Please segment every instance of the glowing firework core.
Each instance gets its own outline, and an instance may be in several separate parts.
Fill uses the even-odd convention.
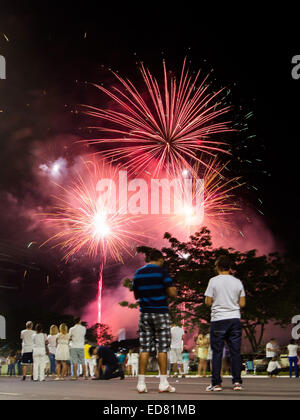
[[[106,214],[98,212],[94,217],[93,223],[93,227],[95,235],[96,236],[99,238],[103,238],[108,236],[111,232],[111,230],[107,222],[107,218]]]

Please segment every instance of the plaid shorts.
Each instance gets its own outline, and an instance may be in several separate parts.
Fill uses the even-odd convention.
[[[145,352],[149,353],[156,350],[160,353],[165,353],[169,351],[171,342],[171,318],[169,313],[141,313],[139,321],[139,330],[140,352]]]

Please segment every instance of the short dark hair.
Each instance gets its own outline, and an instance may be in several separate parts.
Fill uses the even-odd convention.
[[[80,323],[81,319],[80,317],[76,317],[75,319],[74,317],[74,323],[76,324]]]
[[[164,259],[162,252],[156,249],[152,249],[148,254],[148,261],[157,261],[161,259]]]
[[[43,332],[43,328],[41,324],[39,322],[37,325],[36,323],[35,329],[36,333],[42,333]]]
[[[88,351],[89,351],[89,355],[92,356],[93,356],[93,351],[94,353],[95,348],[97,348],[97,346],[91,346]]]
[[[216,268],[220,271],[229,271],[231,267],[232,263],[231,259],[230,257],[226,255],[221,255],[217,260],[215,264]]]

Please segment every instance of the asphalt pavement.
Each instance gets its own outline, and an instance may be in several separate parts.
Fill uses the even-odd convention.
[[[219,393],[209,393],[205,392],[206,387],[210,382],[209,378],[184,378],[180,379],[170,378],[169,380],[170,384],[176,387],[176,393],[166,394],[158,394],[158,387],[159,379],[155,377],[150,377],[146,378],[148,390],[148,394],[138,394],[136,391],[136,379],[126,378],[122,381],[118,379],[106,381],[101,381],[85,380],[81,378],[76,381],[68,379],[64,381],[55,381],[49,378],[44,382],[34,382],[28,379],[23,382],[17,377],[0,377],[0,400],[105,400],[109,401],[118,400],[141,401],[163,401],[167,400],[171,401],[204,400],[296,400],[300,399],[300,379],[280,378],[254,377],[244,378],[244,390],[239,392],[233,392],[231,381],[228,377],[223,382],[223,391]]]

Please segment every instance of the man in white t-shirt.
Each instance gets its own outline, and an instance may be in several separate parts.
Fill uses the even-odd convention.
[[[271,338],[269,342],[267,343],[266,348],[266,358],[269,363],[274,357],[278,357],[279,353],[279,347],[274,338]]]
[[[30,320],[26,324],[26,329],[21,331],[20,337],[22,341],[22,354],[21,363],[23,367],[23,375],[22,380],[25,381],[26,379],[27,370],[27,366],[30,366],[31,379],[33,380],[33,336],[35,333],[35,331],[33,331],[33,324]]]
[[[172,324],[171,329],[171,341],[170,358],[170,362],[173,368],[174,375],[178,375],[178,365],[179,363],[181,373],[183,373],[183,366],[181,350],[182,346],[182,339],[184,335],[184,333],[183,329],[175,324]]]
[[[73,379],[78,379],[78,375],[77,366],[81,364],[82,368],[83,375],[87,380],[84,350],[85,341],[86,329],[81,323],[80,318],[75,319],[75,324],[69,331],[70,338],[71,342],[70,353],[71,362],[73,363]]]
[[[224,344],[226,342],[230,352],[233,389],[237,391],[242,389],[241,368],[241,354],[240,356],[242,332],[240,309],[245,306],[245,293],[243,285],[240,281],[230,274],[231,262],[229,256],[221,256],[216,263],[216,267],[218,275],[210,280],[205,294],[206,298],[205,301],[206,305],[211,306],[211,318],[210,341],[212,352],[212,380],[211,385],[207,387],[207,391],[222,391],[221,383],[222,383],[221,375],[222,359]]]

